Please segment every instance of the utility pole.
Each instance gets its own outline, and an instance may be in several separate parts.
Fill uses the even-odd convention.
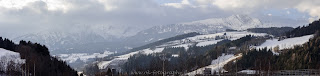
[[[26,72],[27,70],[26,65],[27,67],[27,61],[26,54],[24,58],[25,58],[25,63],[24,72],[24,76],[28,75],[27,74]],[[28,51],[26,51],[27,53],[28,55]]]
[[[259,67],[260,67],[259,69],[260,71],[259,70],[260,76],[262,76],[261,64],[261,60],[260,63]]]
[[[30,70],[29,66],[29,64],[27,68],[28,68],[27,71],[28,69],[27,74],[27,76],[31,76],[29,74],[30,71],[29,68]]]
[[[270,60],[269,63],[268,74],[267,76],[270,76],[269,72],[270,74]]]
[[[164,67],[165,57],[165,53],[163,53],[163,59],[162,57],[163,65],[162,70],[163,76],[165,76]]]
[[[220,64],[220,57],[219,59],[218,55],[216,55],[218,59],[218,76],[220,76],[220,67],[219,62]]]
[[[34,72],[33,76],[37,75],[35,73],[35,61],[34,64]]]
[[[237,76],[237,60],[235,60],[236,62],[236,76]]]

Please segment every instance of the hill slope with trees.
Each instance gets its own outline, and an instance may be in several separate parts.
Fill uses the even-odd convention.
[[[18,71],[14,73],[6,73],[9,75],[20,75],[25,74],[35,76],[77,76],[77,72],[70,67],[67,63],[55,57],[50,56],[50,53],[45,45],[41,45],[41,44],[23,41],[20,41],[19,44],[15,44],[10,40],[8,39],[0,37],[0,48],[6,49],[12,51],[20,53],[21,59],[25,59],[25,64],[24,64],[20,67],[22,70],[23,71]]]

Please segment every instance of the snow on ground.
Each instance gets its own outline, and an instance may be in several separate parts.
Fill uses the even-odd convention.
[[[218,64],[228,59],[233,57],[235,55],[231,54],[227,54],[229,55],[222,54],[222,56],[219,56],[217,59],[213,60],[212,60],[211,64]]]
[[[238,73],[251,74],[256,74],[256,70],[241,70],[243,71],[239,71]]]
[[[187,43],[189,44],[184,44],[172,46],[172,47],[176,48],[177,47],[184,47],[186,51],[187,49],[188,51],[189,47],[193,44],[191,43]]]
[[[198,69],[188,73],[186,74],[190,76],[195,76],[197,74],[203,74],[204,69],[207,68],[211,68],[212,73],[214,71],[219,71],[220,68],[220,71],[222,67],[229,62],[237,58],[242,57],[242,54],[235,55],[231,54],[227,55],[223,55],[212,61],[212,64]]]
[[[12,61],[17,64],[19,65],[20,64],[24,64],[25,63],[25,59],[21,59],[20,54],[16,52],[11,51],[1,48],[0,49],[0,67],[6,67],[1,70],[5,70],[9,62]],[[16,67],[18,67],[17,65]]]
[[[102,61],[97,64],[99,68],[99,69],[103,69],[107,67],[111,62],[115,60],[114,58],[113,60],[107,61]]]
[[[84,62],[86,62],[90,59],[97,58],[102,58],[114,53],[115,52],[106,51],[102,54],[98,53],[89,54],[85,53],[78,53],[66,54],[62,54],[56,55],[59,57],[63,60],[68,62],[71,63],[72,63],[78,60],[79,59]]]
[[[157,48],[153,50],[152,49],[148,49],[142,50],[145,54],[150,54],[162,52],[162,50],[165,48]]]
[[[144,53],[145,54],[149,54],[163,52],[161,51],[165,48],[163,47],[184,47],[186,50],[191,46],[196,44],[196,46],[205,46],[215,44],[218,42],[224,40],[222,39],[216,39],[217,36],[226,38],[230,40],[234,40],[238,39],[247,35],[262,36],[268,35],[264,33],[255,33],[244,31],[240,31],[242,32],[236,31],[238,32],[225,32],[212,34],[202,35],[198,35],[193,37],[189,37],[184,39],[172,41],[168,42],[158,46],[155,47],[158,47],[154,49],[150,49],[150,48],[137,51],[122,55],[118,56],[116,56],[116,58],[109,61],[103,61],[98,63],[99,68],[102,69],[107,67],[108,66],[117,62],[121,62],[126,60],[131,56],[140,52]],[[226,55],[225,57],[220,60],[224,60],[228,59],[233,58],[235,57],[232,55]],[[208,67],[213,67],[214,65],[210,66]],[[237,55],[236,57],[238,57]]]
[[[277,40],[279,39],[270,39],[265,41],[267,42],[265,42],[259,46],[256,47],[257,49],[261,49],[267,47],[268,49],[272,49],[272,51],[274,47],[279,46],[279,50],[284,49],[291,48],[295,46],[296,45],[300,45],[309,41],[309,39],[313,37],[313,35],[305,35],[307,36],[298,37],[290,38],[279,41]],[[279,54],[277,53],[273,51],[274,54]]]
[[[183,48],[187,49],[193,44],[197,43],[196,46],[205,46],[215,44],[218,42],[222,41],[224,39],[216,39],[216,37],[219,37],[231,40],[235,40],[245,36],[247,35],[262,36],[269,35],[265,33],[255,33],[244,31],[240,31],[242,32],[236,31],[238,32],[224,32],[212,34],[202,35],[198,35],[193,37],[189,37],[184,39],[179,40],[171,41],[162,45],[159,46],[164,47],[168,46],[177,47],[185,47]]]
[[[140,52],[146,54],[150,54],[162,52],[164,48],[157,48],[153,49],[147,48],[149,49],[145,49],[138,51],[133,52],[126,54],[114,57],[116,58],[109,61],[102,61],[98,63],[98,65],[99,69],[103,69],[112,64],[113,64],[114,61],[114,63],[119,62],[126,61],[129,57],[139,53]]]
[[[220,40],[216,40],[210,41],[200,42],[197,44],[195,45],[198,46],[205,46],[215,44],[218,42],[222,41],[224,39],[218,39]]]
[[[172,54],[172,57],[179,57],[179,54]]]
[[[212,34],[203,35],[193,36],[195,37],[190,37],[187,39],[194,40],[199,40],[203,39],[214,38],[218,36],[222,36],[220,37],[224,36],[228,38],[230,38],[230,40],[234,40],[238,39],[247,35],[262,36],[269,35],[265,33],[255,33],[244,31],[238,32],[240,31],[235,31],[237,32],[224,32]]]

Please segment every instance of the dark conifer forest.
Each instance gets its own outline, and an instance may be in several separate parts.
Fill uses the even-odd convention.
[[[23,71],[7,70],[7,72],[3,72],[1,73],[5,73],[10,76],[28,75],[35,76],[77,76],[77,72],[70,67],[67,63],[63,61],[58,58],[51,56],[50,55],[50,54],[47,47],[44,45],[39,44],[37,43],[33,43],[29,41],[28,42],[24,41],[23,40],[18,43],[20,44],[14,44],[11,40],[4,38],[0,37],[0,48],[6,49],[11,51],[18,52],[20,55],[21,59],[25,59],[25,63],[19,68]]]

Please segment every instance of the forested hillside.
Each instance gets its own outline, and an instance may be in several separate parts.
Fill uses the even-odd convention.
[[[6,49],[12,51],[20,53],[21,59],[25,59],[25,63],[20,67],[21,71],[9,72],[2,72],[10,76],[15,76],[25,74],[23,75],[42,76],[77,76],[77,72],[74,70],[63,61],[58,59],[58,58],[50,56],[48,49],[45,45],[41,45],[41,44],[23,41],[22,42],[21,40],[19,44],[14,44],[11,40],[7,39],[2,39],[4,38],[0,37],[0,48]]]
[[[160,53],[151,54],[147,55],[142,53],[140,54],[136,54],[130,57],[123,67],[124,72],[128,73],[137,71],[140,72],[151,70],[156,71],[163,71],[161,70],[170,71],[176,71],[186,73],[197,69],[211,64],[211,60],[217,59],[217,58],[223,54],[230,54],[240,52],[239,50],[231,50],[228,48],[235,47],[235,49],[238,49],[244,50],[249,49],[250,44],[251,45],[258,45],[265,41],[265,37],[258,37],[250,35],[241,38],[233,41],[228,40],[228,39],[221,41],[216,44],[202,47],[195,46],[191,47],[186,51],[183,47],[179,48],[179,47],[175,48],[169,47],[166,48]]]
[[[295,28],[289,27],[271,27],[269,28],[251,28],[247,29],[247,31],[259,33],[266,33],[277,37],[278,36],[286,35],[285,34],[285,33],[290,31],[294,29]]]
[[[319,52],[320,46],[320,40],[319,33],[316,33],[313,38],[309,40],[310,41],[300,46],[295,46],[294,48],[281,50],[281,52],[279,55],[275,55],[272,53],[270,49],[269,50],[265,48],[263,49],[255,49],[251,50],[244,54],[242,58],[240,59],[235,63],[229,63],[229,64],[225,66],[225,69],[231,72],[235,72],[237,71],[249,69],[263,71],[267,71],[286,70],[307,69],[320,69],[320,50]],[[233,68],[237,66],[237,69]]]
[[[304,26],[300,27],[300,26],[294,29],[293,30],[286,33],[286,36],[290,38],[291,37],[297,37],[301,36],[314,34],[314,33],[320,29],[320,21],[318,20],[319,21],[315,21],[306,26]]]
[[[320,37],[319,33],[320,27],[319,29],[320,24],[319,21],[315,21],[307,26],[299,27],[287,33],[286,33],[288,37],[295,37],[309,35],[314,33],[313,38],[309,39],[310,40],[302,45],[297,45],[292,48],[280,50],[275,50],[281,54],[277,55],[276,55],[271,52],[271,49],[263,48],[265,49],[254,49],[247,51],[243,51],[244,54],[242,58],[238,60],[234,63],[230,63],[224,67],[224,68],[230,72],[235,72],[237,71],[249,69],[261,71],[268,71],[287,70],[308,69],[320,69],[320,46]],[[237,69],[234,68],[237,67]]]

